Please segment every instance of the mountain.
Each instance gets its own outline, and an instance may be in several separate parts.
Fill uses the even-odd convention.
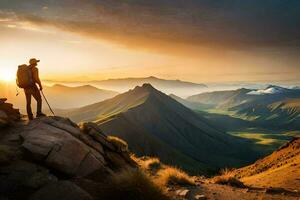
[[[253,102],[261,104],[271,103],[288,98],[300,98],[300,89],[291,89],[285,88],[278,86],[270,85],[263,89],[257,89],[259,90],[240,88],[242,89],[223,91],[219,91],[202,93],[188,97],[187,100],[193,102],[204,103],[213,105],[217,108],[228,109],[240,105],[246,105]]]
[[[209,169],[215,169],[222,168],[226,166],[239,166],[257,158],[258,154],[248,149],[250,144],[218,130],[207,120],[181,104],[175,100],[154,88],[149,84],[145,84],[140,87],[138,86],[127,92],[119,95],[111,99],[70,111],[67,115],[69,117],[77,122],[84,121],[94,121],[104,133],[117,136],[127,141],[132,151],[138,155],[146,155],[158,157],[166,163],[178,166],[197,173],[201,172],[204,173]]]
[[[51,86],[45,86],[43,91],[49,102],[53,108],[58,109],[65,109],[81,107],[87,105],[101,101],[115,96],[119,93],[113,91],[100,89],[89,85],[80,86],[76,87],[70,87],[58,84]],[[16,86],[13,84],[8,84],[4,85],[0,84],[0,97],[5,96],[9,101],[22,110],[24,110],[26,105],[24,93],[22,89],[18,89],[20,94],[16,96],[17,91],[16,90]],[[44,101],[44,109],[46,109],[46,105]]]
[[[188,96],[200,92],[207,87],[205,84],[201,84],[189,82],[178,80],[170,80],[162,79],[152,76],[148,77],[142,78],[133,78],[115,79],[111,79],[99,81],[95,81],[88,83],[98,87],[106,89],[120,92],[124,92],[136,86],[140,86],[144,84],[144,83],[148,83],[152,85],[156,88],[162,91],[167,94],[173,93],[182,96]]]
[[[243,89],[223,91],[208,92],[195,95],[188,97],[187,100],[193,102],[201,103],[213,105],[218,108],[226,108],[243,103],[243,102],[248,101],[256,97],[249,95],[248,94],[248,93],[254,91],[250,89],[241,88]]]
[[[300,130],[300,98],[288,99],[284,98],[284,100],[278,101],[272,103],[256,102],[244,104],[232,108],[229,110],[236,111],[237,115],[241,115],[247,118],[249,118],[262,125],[266,125],[278,128],[289,130]]]
[[[169,96],[180,103],[189,108],[192,110],[204,110],[208,109],[213,108],[213,106],[208,104],[193,102],[187,100],[173,94],[170,94]]]
[[[242,89],[227,91],[221,91],[199,94],[187,98],[188,101],[198,103],[208,103],[213,105],[216,110],[229,111],[233,116],[256,122],[260,126],[275,128],[294,130],[299,130],[299,106],[300,90],[295,88],[291,89],[285,88],[278,86],[270,85],[264,89],[258,90]]]
[[[116,92],[107,90],[99,89],[95,87],[88,85],[81,86],[75,87],[68,87],[63,85],[57,84],[50,87],[46,87],[44,91],[45,95],[47,95],[48,99],[51,103],[54,108],[63,108],[63,109],[80,107],[108,99],[113,97],[117,95],[118,93]]]
[[[234,176],[239,178],[248,185],[258,187],[269,187],[282,188],[292,190],[299,190],[300,186],[300,180],[299,182],[300,172],[300,138],[295,138],[295,139],[283,146],[279,149],[268,156],[264,158],[259,160],[253,164],[249,166],[233,171]]]
[[[272,85],[268,86],[267,88],[260,90],[256,90],[248,93],[248,94],[255,95],[273,94],[276,94],[288,92],[288,89],[278,86]]]

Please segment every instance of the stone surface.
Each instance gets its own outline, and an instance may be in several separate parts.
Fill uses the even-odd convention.
[[[113,151],[114,147],[106,138],[105,136],[96,132],[94,128],[87,134],[83,133],[79,128],[79,127],[67,119],[56,117],[44,117],[44,118],[33,120],[21,134],[24,141],[22,145],[24,149],[31,154],[33,158],[43,163],[50,168],[54,169],[65,174],[75,176],[86,176],[97,170],[102,170],[108,162],[117,169],[129,165],[134,165],[134,162],[130,158],[128,153],[118,153]]]
[[[12,104],[6,103],[7,99],[5,98],[1,98],[0,101],[0,127],[3,127],[8,125],[14,121],[20,119],[20,113],[18,109],[14,109]]]
[[[191,190],[185,189],[179,189],[181,190],[177,190],[176,193],[177,195],[183,197],[187,197],[190,191]]]
[[[39,165],[24,161],[17,161],[8,165],[0,167],[0,194],[5,194],[13,192],[20,192],[25,189],[29,188],[33,189],[37,189],[47,184],[57,181],[57,179],[54,175],[50,174],[49,170]]]
[[[39,190],[30,197],[30,200],[92,200],[93,198],[85,191],[73,183],[69,181],[57,181],[59,182],[49,184],[45,186]]]
[[[101,143],[104,147],[109,149],[113,151],[117,150],[116,149],[107,139],[105,134],[103,134],[103,133],[97,125],[97,124],[90,122],[86,123],[82,123],[80,126],[81,130],[86,134],[87,134],[95,140]]]
[[[205,195],[197,195],[193,198],[196,200],[206,200],[207,199]]]

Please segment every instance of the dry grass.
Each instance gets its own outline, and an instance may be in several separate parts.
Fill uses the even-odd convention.
[[[214,177],[212,180],[213,183],[224,185],[229,185],[234,187],[243,188],[246,186],[238,179],[234,176],[234,171],[227,168],[220,170],[221,175],[219,176]]]
[[[121,200],[119,199],[142,200],[168,200],[170,199],[166,194],[162,188],[153,182],[149,176],[140,170],[134,169],[126,169],[112,176],[103,186],[99,188],[98,195],[98,199]]]
[[[127,142],[126,142],[123,140],[117,137],[113,136],[108,136],[107,138],[109,142],[111,142],[119,151],[124,152],[128,152],[128,146]]]
[[[229,185],[233,187],[244,188],[245,188],[245,185],[238,179],[234,177],[228,177],[218,176],[217,178],[216,176],[213,180],[214,183],[224,185]]]
[[[140,168],[152,178],[154,182],[158,184],[161,188],[165,188],[172,185],[187,186],[191,186],[196,185],[195,182],[194,178],[189,176],[188,174],[181,170],[177,168],[165,165],[157,158],[144,156],[145,157],[139,157],[139,158],[134,155],[131,155],[131,158],[139,164]]]
[[[182,186],[191,186],[195,185],[195,180],[191,177],[181,170],[173,167],[166,167],[166,168],[161,170],[157,173],[157,177],[155,181],[159,184],[163,186],[179,185]]]
[[[148,170],[148,171],[156,173],[158,170],[162,169],[163,165],[158,158],[149,158],[151,157],[148,158],[144,160],[139,161],[139,163],[142,169],[144,170]]]

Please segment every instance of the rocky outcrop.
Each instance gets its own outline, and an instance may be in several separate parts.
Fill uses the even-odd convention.
[[[56,117],[44,117],[33,120],[26,125],[20,125],[17,131],[8,132],[6,138],[19,138],[18,143],[14,142],[13,145],[3,139],[0,138],[0,144],[5,143],[5,149],[11,149],[19,156],[11,156],[15,159],[5,159],[5,162],[0,163],[0,198],[25,199],[80,199],[87,200],[94,199],[90,195],[78,186],[72,180],[85,179],[91,179],[94,181],[103,181],[105,177],[126,168],[136,168],[136,163],[129,157],[129,152],[121,150],[108,140],[106,135],[101,132],[95,124],[91,123],[84,123],[79,126],[66,118]],[[0,158],[2,153],[8,152],[0,149]],[[19,198],[17,194],[22,194],[23,198]]]
[[[75,184],[69,181],[57,181],[59,182],[49,184],[42,188],[33,195],[30,199],[31,200],[91,200],[93,199],[90,195]]]
[[[14,121],[20,119],[20,113],[18,109],[14,109],[12,104],[8,103],[6,103],[7,99],[5,98],[0,98],[0,128],[3,127],[4,127],[10,124]]]

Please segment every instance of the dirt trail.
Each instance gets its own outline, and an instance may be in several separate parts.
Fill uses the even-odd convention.
[[[188,194],[184,197],[178,197],[174,199],[179,200],[195,200],[197,195],[204,195],[203,199],[212,200],[300,200],[300,193],[290,193],[282,191],[268,191],[262,188],[253,189],[245,188],[235,188],[230,186],[214,184],[206,183],[202,183],[199,187],[182,188],[178,188],[172,192],[176,195],[176,191],[185,189],[189,190]]]

